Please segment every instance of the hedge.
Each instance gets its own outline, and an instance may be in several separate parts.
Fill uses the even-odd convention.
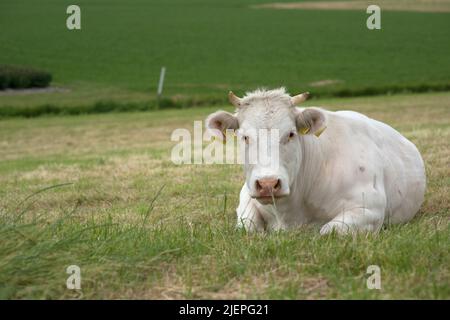
[[[48,72],[27,67],[16,66],[8,65],[0,65],[0,90],[9,88],[13,89],[34,88],[40,88],[49,86],[52,79],[52,75]]]

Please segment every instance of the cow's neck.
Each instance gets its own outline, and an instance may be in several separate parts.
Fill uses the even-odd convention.
[[[302,153],[302,158],[297,178],[295,181],[293,193],[299,196],[299,201],[305,202],[305,201],[318,184],[321,176],[321,170],[324,168],[325,164],[327,148],[325,145],[327,141],[323,139],[319,139],[314,136],[306,136],[301,138],[300,137],[300,142]]]

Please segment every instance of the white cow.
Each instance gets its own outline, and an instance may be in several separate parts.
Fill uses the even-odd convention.
[[[239,139],[248,145],[258,142],[258,129],[278,129],[279,135],[279,166],[244,163],[246,181],[240,192],[240,202],[237,209],[238,225],[249,231],[275,230],[286,229],[309,223],[321,223],[320,234],[327,234],[334,230],[342,234],[358,231],[378,231],[384,223],[400,223],[408,221],[417,213],[424,199],[426,180],[423,161],[415,145],[390,126],[356,112],[348,111],[331,112],[320,108],[300,108],[295,106],[309,98],[307,93],[291,97],[281,88],[274,90],[257,90],[240,99],[230,91],[230,102],[237,108],[234,114],[223,111],[214,112],[206,119],[206,127],[216,132],[223,132],[227,129],[234,129]]]

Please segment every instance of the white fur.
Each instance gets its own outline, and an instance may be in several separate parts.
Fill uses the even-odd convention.
[[[318,223],[322,224],[321,233],[325,234],[335,230],[339,233],[346,233],[356,231],[378,231],[384,222],[399,223],[409,221],[417,213],[424,199],[426,180],[423,161],[416,147],[398,132],[389,126],[356,112],[348,111],[332,112],[317,108],[325,116],[327,129],[318,137],[312,134],[298,135],[291,141],[280,144],[280,166],[278,170],[269,169],[256,165],[245,165],[246,181],[241,190],[239,207],[237,208],[238,226],[254,231],[286,229],[308,223]],[[239,122],[238,136],[243,136],[252,129],[266,128],[279,130],[281,138],[295,128],[295,117],[306,109],[296,108],[290,105],[290,96],[281,89],[268,91],[258,90],[242,98],[242,106],[235,115]],[[281,179],[283,190],[288,196],[278,199],[272,204],[264,205],[254,198],[254,180],[265,176],[274,176]]]

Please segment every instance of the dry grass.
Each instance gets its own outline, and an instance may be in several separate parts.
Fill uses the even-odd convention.
[[[368,298],[449,297],[448,253],[443,253],[448,246],[450,174],[450,93],[324,100],[309,102],[332,110],[353,109],[392,125],[417,145],[426,163],[428,183],[426,198],[419,217],[407,226],[385,230],[378,238],[346,239],[320,239],[315,228],[289,233],[252,237],[233,230],[239,188],[243,180],[239,166],[175,166],[170,160],[172,130],[179,127],[192,128],[194,120],[201,120],[216,108],[203,108],[181,111],[163,111],[155,113],[113,114],[94,116],[4,120],[0,127],[0,212],[13,212],[19,202],[32,192],[53,184],[73,182],[73,185],[37,195],[30,204],[26,222],[40,217],[48,224],[54,223],[62,214],[77,206],[70,219],[61,225],[61,239],[66,239],[73,229],[94,225],[118,224],[110,229],[87,234],[91,237],[80,244],[72,243],[68,253],[50,250],[34,262],[37,270],[43,270],[47,278],[17,272],[18,264],[14,257],[36,248],[13,250],[14,255],[0,258],[0,282],[12,286],[0,292],[5,297],[35,297],[68,298],[74,295],[63,288],[65,263],[79,263],[85,272],[84,298],[151,298],[162,299],[195,298]],[[375,292],[365,290],[365,267],[375,261],[385,270],[385,291]],[[2,242],[6,252],[23,241],[9,236]],[[53,238],[40,238],[34,233],[28,236],[50,244]],[[142,221],[149,211],[150,202],[152,207],[141,232]],[[47,265],[46,254],[52,256]]]

